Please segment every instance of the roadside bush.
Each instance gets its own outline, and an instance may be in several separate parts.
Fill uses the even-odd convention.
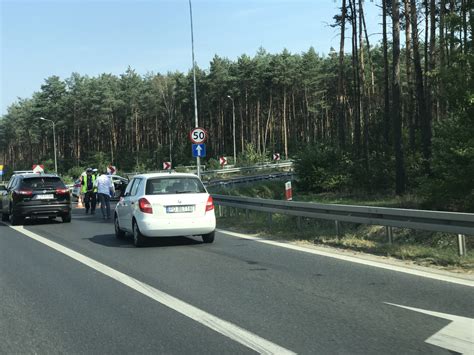
[[[71,177],[74,179],[80,178],[79,177],[85,169],[85,168],[77,166],[71,168],[67,171],[66,175]]]
[[[251,143],[247,143],[244,150],[239,156],[237,160],[239,166],[246,166],[255,164],[260,162],[264,162],[267,159],[265,155],[261,153],[257,152],[256,147]]]
[[[474,212],[474,104],[471,103],[469,109],[457,116],[438,123],[435,127],[433,139],[432,156],[431,175],[425,178],[423,183],[420,186],[419,191],[425,198],[425,207],[432,208],[468,212]]]
[[[304,190],[314,192],[325,192],[342,190],[350,184],[351,180],[351,174],[353,163],[349,156],[338,148],[327,145],[317,144],[301,151],[297,156],[295,160],[295,171],[299,180],[299,186]]]
[[[213,158],[211,158],[207,161],[206,166],[206,170],[216,170],[220,169],[221,165],[220,167],[219,161]]]

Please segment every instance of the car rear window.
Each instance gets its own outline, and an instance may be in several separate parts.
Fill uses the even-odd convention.
[[[58,177],[34,177],[30,178],[27,178],[23,179],[22,184],[21,182],[22,187],[35,189],[50,188],[64,188],[65,186],[61,179]]]
[[[153,178],[147,180],[146,191],[147,195],[169,194],[184,193],[205,193],[206,191],[202,183],[199,179],[195,178],[181,177],[171,177],[169,178]]]

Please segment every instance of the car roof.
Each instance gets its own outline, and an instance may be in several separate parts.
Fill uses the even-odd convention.
[[[157,178],[184,177],[197,178],[199,177],[195,174],[189,173],[171,173],[168,172],[164,173],[154,173],[140,174],[133,177],[136,178],[143,178],[148,179],[153,178]]]
[[[24,178],[28,178],[43,177],[48,177],[61,178],[58,175],[54,174],[46,174],[30,173],[26,173],[24,174],[18,174],[16,175],[20,175]]]

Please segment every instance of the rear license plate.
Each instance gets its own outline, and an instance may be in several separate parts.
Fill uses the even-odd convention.
[[[54,199],[54,195],[52,194],[43,194],[41,195],[37,195],[36,194],[35,199],[44,200],[50,199]]]
[[[194,205],[185,205],[183,206],[166,206],[166,212],[169,213],[190,213],[194,211]]]

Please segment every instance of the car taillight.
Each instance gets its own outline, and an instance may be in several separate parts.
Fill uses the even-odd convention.
[[[214,209],[213,199],[212,196],[209,196],[209,197],[206,204],[206,208],[205,212],[206,212],[210,211]]]
[[[141,198],[140,200],[139,198],[139,208],[141,212],[146,213],[152,214],[153,212],[152,206],[149,201],[145,198]]]
[[[32,190],[26,189],[22,189],[14,191],[15,194],[25,196],[32,196],[33,192]]]
[[[56,190],[56,194],[62,195],[67,194],[69,193],[69,189],[65,188],[57,188]]]

